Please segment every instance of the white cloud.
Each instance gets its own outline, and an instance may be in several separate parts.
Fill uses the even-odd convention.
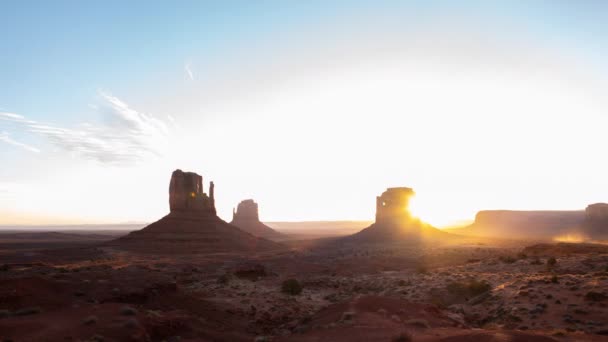
[[[138,162],[151,155],[161,156],[168,139],[168,128],[164,122],[147,114],[139,112],[131,108],[124,102],[116,97],[101,91],[99,95],[102,100],[97,109],[104,119],[102,123],[83,123],[72,128],[30,120],[21,115],[13,113],[0,112],[0,120],[17,123],[28,132],[44,137],[57,147],[76,156],[108,164],[129,164]],[[38,149],[19,143],[21,147],[34,151]],[[3,141],[7,141],[9,135],[3,135]],[[16,145],[13,141],[8,143]]]
[[[191,68],[191,63],[189,62],[185,64],[184,68],[186,73],[190,79],[190,80],[194,80],[194,77],[193,72]]]
[[[19,147],[24,149],[30,152],[39,153],[40,153],[40,149],[33,147],[29,145],[15,140],[10,137],[9,136],[7,132],[0,132],[0,141],[2,141],[11,145]]]

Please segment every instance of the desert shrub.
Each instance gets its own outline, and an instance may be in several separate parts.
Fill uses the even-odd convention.
[[[30,315],[37,314],[41,312],[41,309],[38,307],[30,307],[28,308],[24,308],[17,310],[14,314],[14,315],[19,316]]]
[[[216,283],[225,285],[229,283],[231,278],[229,274],[224,274],[220,276],[219,276]]]
[[[517,258],[520,259],[527,259],[527,254],[526,254],[522,252],[521,252],[517,254]]]
[[[88,316],[83,320],[83,324],[86,325],[91,325],[97,323],[98,319],[96,316]]]
[[[556,258],[552,257],[547,260],[547,266],[550,268],[556,265],[557,263],[557,262]]]
[[[562,337],[566,336],[566,332],[563,330],[556,330],[550,335],[557,337]]]
[[[135,308],[128,306],[123,306],[121,309],[121,315],[129,316],[133,316],[137,314],[137,310]]]
[[[500,255],[499,260],[504,263],[511,264],[517,261],[516,259],[511,256],[501,256]]]
[[[449,293],[455,295],[463,295],[469,297],[474,297],[482,294],[491,290],[491,285],[485,281],[479,281],[474,279],[466,282],[452,282],[448,284],[446,288]]]
[[[234,274],[239,278],[254,280],[264,277],[268,275],[267,271],[264,265],[256,263],[244,263],[240,265],[235,269]]]
[[[532,265],[542,265],[542,263],[540,259],[541,258],[536,257],[529,263]]]
[[[585,296],[586,301],[587,300],[596,302],[601,301],[608,299],[608,296],[602,293],[593,291],[589,291]]]
[[[421,264],[416,267],[416,273],[421,274],[427,274],[428,272],[428,270],[426,266]]]
[[[406,320],[405,323],[407,325],[414,326],[420,328],[426,328],[426,329],[430,328],[430,326],[427,320],[423,319],[408,319],[410,320]]]
[[[550,280],[551,283],[559,283],[559,281],[557,275],[553,275]]]
[[[298,280],[294,279],[288,279],[283,282],[281,288],[282,292],[291,295],[297,295],[301,293],[302,291],[302,286]]]
[[[403,332],[398,335],[392,338],[392,342],[409,342],[413,341],[413,338],[411,334],[407,332]]]

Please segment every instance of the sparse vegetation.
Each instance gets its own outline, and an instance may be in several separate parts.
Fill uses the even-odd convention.
[[[547,267],[549,268],[553,268],[557,263],[557,259],[554,257],[550,257],[547,261]]]
[[[499,259],[501,262],[509,264],[515,263],[518,260],[511,256],[500,256]]]
[[[482,294],[491,290],[491,285],[485,281],[480,281],[473,279],[466,282],[453,282],[447,285],[446,289],[450,294],[459,295],[463,295],[467,297],[474,297]]]
[[[553,274],[550,280],[551,283],[559,283],[559,281],[557,275],[554,274],[554,276]]]
[[[96,323],[97,323],[98,319],[96,316],[88,316],[83,320],[83,324],[86,325],[92,325]]]
[[[217,280],[217,283],[220,284],[225,285],[229,283],[231,278],[232,277],[228,274],[224,274],[220,276],[219,276]]]
[[[527,259],[527,254],[526,254],[522,252],[521,252],[517,254],[517,258],[520,259]]]
[[[134,316],[137,314],[137,310],[134,308],[129,306],[125,306],[121,308],[121,315],[130,316]]]
[[[421,264],[416,267],[416,273],[421,274],[428,274],[428,270],[426,266],[422,264]]]
[[[399,334],[399,335],[392,338],[392,342],[409,342],[413,341],[413,338],[411,334],[407,332],[403,332]]]
[[[298,280],[294,279],[288,279],[283,282],[281,288],[282,292],[291,295],[297,295],[301,293],[302,291],[302,286]]]
[[[41,311],[42,310],[38,307],[30,307],[28,308],[24,308],[17,310],[14,314],[14,315],[19,316],[31,315],[40,313]]]
[[[416,327],[428,329],[430,326],[427,320],[423,319],[410,319],[405,321],[405,324],[408,325]]]
[[[541,262],[540,258],[536,257],[529,263],[532,265],[542,265],[542,260]]]
[[[590,291],[585,295],[585,299],[589,301],[597,302],[606,300],[608,297],[604,293],[592,291]]]

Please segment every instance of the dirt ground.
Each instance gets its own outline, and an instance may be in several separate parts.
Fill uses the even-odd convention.
[[[274,253],[242,255],[230,254],[140,254],[118,250],[93,241],[83,241],[40,242],[15,248],[14,240],[0,245],[0,335],[2,341],[479,341],[608,341],[608,249],[603,246],[536,244],[532,242],[488,240],[445,245],[380,244],[337,247],[327,242],[300,241],[291,243],[289,249]],[[303,289],[298,295],[282,292],[282,282],[295,278]]]

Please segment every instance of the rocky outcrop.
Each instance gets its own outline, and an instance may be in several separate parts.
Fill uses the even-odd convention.
[[[235,211],[233,208],[233,220],[250,220],[259,221],[258,204],[252,199],[248,199],[240,202]]]
[[[248,233],[220,219],[216,214],[213,183],[211,181],[208,196],[203,190],[203,181],[201,176],[195,173],[176,170],[172,175],[169,187],[169,196],[170,214],[140,230],[132,232],[125,236],[113,241],[107,245],[133,251],[151,253],[224,253],[228,252],[243,253],[252,253],[283,249],[282,245]]]
[[[582,226],[582,232],[587,235],[595,239],[603,240],[608,239],[608,203],[597,203],[587,206],[585,213],[585,217]]]
[[[474,223],[466,227],[449,230],[455,233],[476,236],[487,237],[537,239],[552,239],[578,232],[585,215],[583,211],[520,211],[498,210],[490,210],[477,213]]]
[[[233,210],[233,217],[231,224],[236,226],[245,231],[255,236],[262,237],[273,240],[279,240],[285,237],[280,233],[262,223],[259,219],[258,204],[252,199],[248,199],[240,202],[235,210]]]
[[[178,169],[173,172],[170,182],[169,191],[170,212],[202,212],[214,215],[216,214],[214,195],[214,184],[210,181],[210,192],[208,196],[203,189],[203,177],[193,172],[184,172]]]
[[[417,218],[412,216],[409,210],[409,202],[414,193],[413,189],[405,187],[399,187],[395,188],[389,188],[376,198],[376,220],[374,224],[353,235],[341,239],[342,241],[351,242],[411,242],[415,243],[423,240],[445,238],[449,237],[450,234],[441,231],[424,222]]]

